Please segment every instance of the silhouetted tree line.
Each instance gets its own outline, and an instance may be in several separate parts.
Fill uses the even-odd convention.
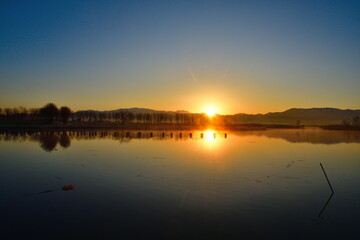
[[[360,117],[358,116],[357,116],[352,119],[351,120],[345,119],[342,121],[342,125],[348,127],[360,127]]]
[[[73,116],[73,120],[79,122],[108,122],[124,124],[130,123],[151,124],[165,124],[163,123],[172,124],[187,124],[191,125],[198,124],[205,124],[209,121],[208,117],[204,114],[184,113],[161,113],[157,112],[153,113],[134,113],[126,111],[112,112],[81,111],[78,111]]]
[[[36,121],[43,121],[51,123],[55,121],[60,121],[65,124],[68,122],[98,122],[113,123],[126,124],[130,123],[147,124],[176,124],[199,125],[208,123],[209,119],[205,114],[189,113],[156,112],[152,113],[135,113],[127,111],[100,112],[96,111],[80,111],[73,113],[69,107],[65,106],[58,108],[54,103],[49,103],[41,108],[32,108],[28,109],[24,107],[4,108],[0,108],[0,120],[11,121],[23,120]]]
[[[19,120],[30,120],[34,121],[39,120],[46,121],[51,123],[55,120],[60,121],[67,123],[71,117],[72,113],[69,107],[64,106],[59,109],[56,105],[52,103],[47,103],[44,107],[40,108],[32,108],[28,109],[22,106],[18,107],[10,108],[3,108],[5,109],[0,108],[0,120],[6,120],[10,121]]]

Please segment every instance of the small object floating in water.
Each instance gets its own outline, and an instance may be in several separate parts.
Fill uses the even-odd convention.
[[[63,186],[62,190],[66,191],[71,190],[75,189],[74,188],[74,186],[72,185],[65,185],[67,186]]]

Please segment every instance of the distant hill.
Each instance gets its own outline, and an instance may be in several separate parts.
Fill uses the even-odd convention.
[[[150,113],[161,112],[165,112],[163,111],[159,111],[151,109],[145,108],[139,108],[133,107],[135,108],[127,108],[119,109],[108,111],[107,112],[124,112],[141,113]],[[105,112],[107,111],[103,111]]]
[[[295,124],[299,120],[301,125],[321,125],[340,124],[345,119],[352,119],[357,116],[360,116],[360,110],[345,110],[334,108],[311,108],[307,109],[301,108],[293,108],[282,112],[272,112],[264,114],[246,114],[242,113],[233,115],[229,115],[225,116],[228,121],[234,123],[249,123],[272,124]]]
[[[104,111],[90,110],[85,110],[77,111],[77,113],[86,112],[101,112],[106,113],[113,112],[111,113],[122,112],[130,112],[135,114],[140,113],[178,113],[189,113],[188,111],[182,110],[172,111],[156,110],[145,108],[139,108],[135,107],[133,108],[124,108],[113,110]]]
[[[301,125],[322,125],[341,124],[344,119],[350,120],[357,116],[360,116],[360,110],[345,110],[334,108],[294,108],[281,112],[272,112],[264,114],[248,114],[242,113],[231,115],[224,115],[219,117],[224,119],[230,123],[236,123],[240,124],[242,123],[271,124],[286,124],[295,125],[299,120]],[[114,110],[104,111],[89,110],[79,111],[75,113],[75,117],[79,113],[87,112],[104,113],[131,112],[135,114],[140,113],[191,113],[185,110],[171,111],[156,110],[145,108],[135,108],[123,108]]]

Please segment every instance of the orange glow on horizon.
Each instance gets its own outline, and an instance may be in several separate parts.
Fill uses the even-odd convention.
[[[206,114],[209,118],[211,118],[217,114],[221,114],[219,113],[219,109],[218,105],[213,104],[210,104],[206,105],[203,109],[205,110],[201,111]]]
[[[205,109],[205,114],[209,117],[211,118],[212,117],[216,114],[217,114],[215,109],[211,108],[210,108],[206,110]]]

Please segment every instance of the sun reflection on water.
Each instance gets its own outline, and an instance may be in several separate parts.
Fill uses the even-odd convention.
[[[204,146],[208,149],[212,149],[211,150],[215,149],[219,146],[219,142],[217,138],[217,132],[211,129],[204,131],[203,135],[203,141],[201,141]]]

